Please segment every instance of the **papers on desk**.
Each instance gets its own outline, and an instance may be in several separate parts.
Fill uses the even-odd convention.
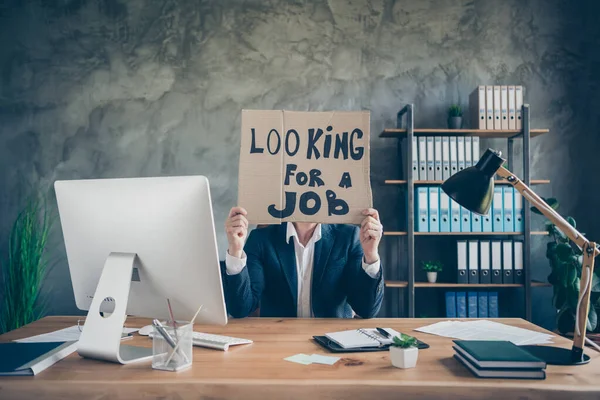
[[[326,356],[315,354],[310,355],[302,354],[298,354],[285,358],[284,360],[301,364],[305,365],[309,365],[314,363],[319,364],[333,365],[341,358],[339,357]]]
[[[552,343],[553,334],[551,335],[487,320],[478,320],[474,321],[443,321],[427,326],[415,329],[415,331],[446,337],[463,340],[504,340],[509,341],[517,345],[531,345],[548,344]]]
[[[70,327],[55,331],[26,338],[15,340],[15,342],[29,343],[40,342],[57,342],[78,341],[81,334],[80,327],[76,326],[72,326]],[[139,330],[140,329],[134,328],[123,328],[123,338],[127,338],[130,334]]]

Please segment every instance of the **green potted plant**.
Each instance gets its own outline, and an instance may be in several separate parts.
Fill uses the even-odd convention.
[[[463,114],[461,106],[457,104],[452,104],[448,110],[448,129],[462,129],[462,118]]]
[[[400,336],[394,336],[390,348],[390,358],[393,366],[399,368],[412,368],[416,366],[418,355],[418,342],[416,338],[401,333]]]
[[[441,262],[439,261],[425,261],[423,262],[422,263],[422,269],[426,272],[427,276],[427,279],[429,283],[435,283],[437,280],[437,276],[438,272],[441,272],[443,266]]]
[[[562,334],[566,334],[574,330],[582,267],[582,253],[578,246],[571,242],[564,233],[551,222],[546,222],[546,228],[552,240],[547,244],[546,257],[548,258],[551,270],[547,281],[553,285],[553,304],[557,311],[556,322],[558,331]],[[598,315],[600,311],[600,279],[596,270],[592,278],[592,285],[589,310],[587,318],[587,332],[600,332],[600,324],[598,324]],[[555,210],[559,209],[559,202],[553,198],[543,199],[547,204]],[[577,222],[571,216],[564,218],[575,228]],[[537,208],[531,207],[532,213],[541,214]]]
[[[36,198],[28,199],[25,207],[16,218],[9,235],[7,247],[7,260],[1,263],[2,281],[0,287],[0,292],[3,297],[0,307],[0,333],[7,332],[32,322],[45,315],[45,302],[40,293],[42,284],[46,275],[48,268],[46,253],[46,246],[52,223],[45,202]]]

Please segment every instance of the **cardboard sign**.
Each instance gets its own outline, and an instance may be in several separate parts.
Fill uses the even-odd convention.
[[[350,112],[298,112],[275,110],[270,111],[242,110],[238,205],[248,210],[248,221],[257,224],[278,224],[282,221],[359,224],[364,218],[361,211],[372,206],[372,195],[370,183],[370,113],[366,111]]]

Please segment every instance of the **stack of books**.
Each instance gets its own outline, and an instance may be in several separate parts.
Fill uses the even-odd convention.
[[[454,357],[476,376],[482,378],[503,378],[526,379],[545,379],[546,375],[545,373],[546,363],[542,360],[532,355],[518,346],[508,341],[488,341],[466,340],[454,340],[455,346],[452,347],[455,351]]]

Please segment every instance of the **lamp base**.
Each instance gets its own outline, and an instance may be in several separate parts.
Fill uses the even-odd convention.
[[[567,349],[547,346],[528,345],[526,346],[519,346],[534,356],[541,359],[550,365],[581,365],[589,363],[590,357],[585,354],[581,354],[581,357],[577,357],[571,349]]]

